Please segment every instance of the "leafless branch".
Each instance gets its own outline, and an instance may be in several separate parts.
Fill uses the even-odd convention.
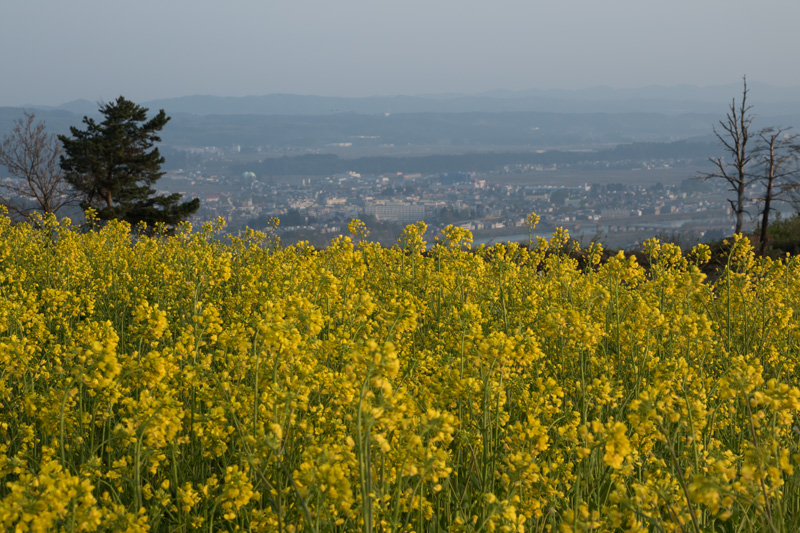
[[[752,183],[752,176],[747,172],[753,156],[748,145],[753,136],[751,129],[754,116],[751,112],[752,106],[747,104],[748,90],[745,77],[743,81],[743,91],[741,100],[738,106],[735,98],[731,101],[725,120],[720,120],[718,126],[713,126],[713,132],[729,160],[725,157],[709,158],[709,160],[716,168],[715,172],[705,173],[697,176],[701,179],[722,179],[730,185],[729,190],[736,194],[736,199],[730,202],[736,218],[735,232],[740,233],[743,228],[745,210],[746,190]]]
[[[760,250],[763,256],[766,250],[769,222],[773,202],[780,200],[789,200],[800,188],[800,148],[798,148],[798,135],[788,133],[789,128],[771,127],[759,131],[759,142],[754,153],[759,165],[759,170],[755,178],[763,187],[763,195],[754,198],[762,204],[761,217]]]
[[[55,135],[47,132],[45,122],[35,123],[35,114],[24,112],[24,118],[16,120],[10,133],[0,141],[0,166],[5,166],[11,178],[0,180],[0,188],[4,189],[3,202],[11,212],[28,217],[34,210],[52,214],[75,200],[74,196],[60,169],[61,144]]]

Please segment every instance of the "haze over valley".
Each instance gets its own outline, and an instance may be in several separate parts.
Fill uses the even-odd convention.
[[[542,233],[563,225],[584,240],[600,238],[612,246],[631,247],[656,234],[690,243],[729,234],[731,223],[723,184],[699,182],[691,179],[708,170],[708,158],[720,153],[712,128],[725,104],[711,99],[735,86],[707,88],[682,87],[627,90],[494,92],[489,94],[359,98],[330,98],[295,95],[270,95],[262,97],[190,97],[143,102],[152,111],[164,108],[172,118],[162,135],[161,150],[168,173],[159,186],[166,191],[202,199],[194,223],[226,218],[233,233],[246,226],[264,230],[274,216],[282,219],[280,231],[287,243],[302,238],[321,246],[344,229],[351,218],[367,219],[377,239],[391,245],[405,224],[424,219],[434,232],[450,222],[471,229],[479,240],[528,239],[522,229],[526,215],[533,210],[542,216]],[[59,106],[25,106],[59,134],[80,123],[83,115],[96,116],[97,105],[87,101],[75,101]],[[800,123],[800,101],[791,100],[794,91],[763,85],[760,106],[778,115],[757,117],[760,122]],[[0,135],[5,133],[24,108],[0,107]]]

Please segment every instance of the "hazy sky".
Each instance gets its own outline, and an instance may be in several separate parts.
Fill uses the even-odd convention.
[[[281,92],[335,96],[357,96],[454,92],[472,93],[495,89],[618,87],[688,84],[703,86],[736,82],[746,73],[749,80],[784,86],[799,86],[797,23],[800,18],[800,3],[796,0],[398,0],[235,0],[230,2],[199,0],[3,0],[0,9],[0,105],[44,104],[55,105],[75,99],[109,100],[121,94],[136,101],[195,94],[238,96]]]

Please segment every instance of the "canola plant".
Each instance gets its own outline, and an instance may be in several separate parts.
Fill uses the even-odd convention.
[[[88,232],[50,217],[17,226],[0,216],[0,527],[7,531],[342,531],[796,531],[800,529],[799,374],[800,265],[796,257],[756,259],[746,238],[733,238],[718,278],[709,282],[699,268],[710,256],[703,244],[684,255],[674,244],[647,241],[644,265],[621,253],[601,262],[602,247],[594,243],[576,261],[568,234],[560,229],[549,240],[471,248],[470,233],[450,226],[433,243],[425,243],[425,224],[409,225],[394,248],[373,244],[359,220],[325,249],[279,245],[273,234],[250,231],[228,241],[216,237],[222,222],[194,231],[186,224],[176,234],[148,236],[118,222]]]

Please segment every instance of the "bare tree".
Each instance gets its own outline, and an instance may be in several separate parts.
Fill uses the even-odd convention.
[[[715,172],[702,174],[698,177],[704,179],[721,178],[728,182],[730,191],[734,192],[736,196],[735,200],[728,199],[736,218],[735,233],[741,233],[743,228],[745,211],[746,191],[751,179],[746,169],[753,158],[747,145],[753,136],[751,128],[754,117],[750,112],[752,106],[746,104],[748,90],[745,77],[743,79],[743,91],[741,101],[738,106],[735,97],[731,103],[725,120],[719,121],[719,128],[713,127],[714,134],[724,148],[725,156],[708,159],[717,167]],[[731,160],[726,160],[727,155]]]
[[[759,143],[754,154],[761,166],[761,171],[756,175],[755,180],[763,185],[764,191],[763,197],[755,198],[762,202],[760,237],[760,254],[764,254],[766,250],[768,225],[770,213],[773,208],[772,203],[777,200],[789,200],[800,188],[800,166],[797,158],[800,153],[797,134],[788,134],[788,128],[766,128],[759,132]]]
[[[24,118],[16,120],[10,133],[0,140],[0,166],[6,167],[12,179],[0,182],[0,188],[5,189],[3,202],[11,212],[27,217],[33,212],[55,213],[73,200],[71,188],[65,180],[60,167],[60,159],[63,150],[55,134],[46,132],[46,124],[42,122],[36,123],[34,113],[24,112]]]

